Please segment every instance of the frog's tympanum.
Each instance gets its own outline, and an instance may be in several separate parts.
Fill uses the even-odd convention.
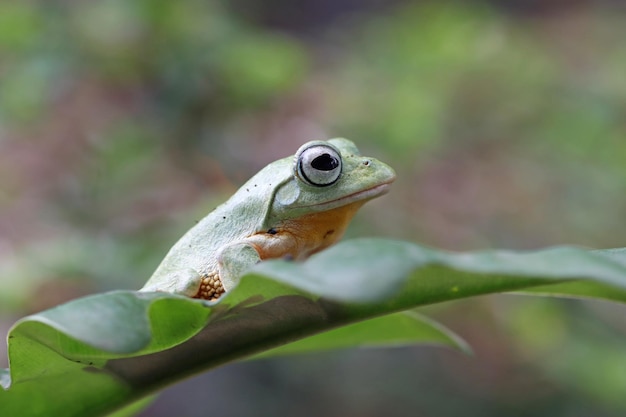
[[[395,178],[394,170],[373,158],[361,156],[355,145],[349,140],[339,138],[326,141],[313,141],[305,144],[292,156],[278,160],[265,167],[240,188],[230,199],[209,214],[185,234],[171,249],[141,291],[165,291],[197,298],[215,300],[235,285],[239,277],[249,268],[261,260],[273,258],[300,260],[333,244],[341,237],[356,211],[367,201],[386,193]]]

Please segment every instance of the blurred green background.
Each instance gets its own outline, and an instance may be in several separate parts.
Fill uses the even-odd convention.
[[[138,289],[179,236],[265,164],[292,153],[306,140],[342,136],[355,140],[363,152],[393,165],[399,176],[392,193],[362,208],[346,236],[382,236],[409,240],[449,250],[473,250],[489,248],[531,249],[559,243],[599,248],[626,246],[626,8],[618,1],[409,1],[355,0],[291,1],[109,0],[94,2],[30,0],[0,3],[0,330],[3,335],[17,318],[83,295],[115,289]],[[245,416],[276,415],[364,417],[373,416],[623,416],[626,412],[626,329],[624,308],[607,303],[497,296],[445,304],[423,309],[465,337],[475,348],[475,357],[428,347],[344,351],[231,365],[169,388],[142,416]],[[0,365],[7,367],[5,345],[1,345]]]

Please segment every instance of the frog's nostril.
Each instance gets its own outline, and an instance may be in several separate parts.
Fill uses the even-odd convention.
[[[368,166],[370,166],[371,162],[370,160],[365,160],[364,162],[363,160],[363,165]]]

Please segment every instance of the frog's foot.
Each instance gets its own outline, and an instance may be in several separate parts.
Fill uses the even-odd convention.
[[[204,299],[214,301],[221,297],[221,296],[225,291],[224,287],[218,273],[214,272],[206,275],[202,277],[200,287],[194,298]]]

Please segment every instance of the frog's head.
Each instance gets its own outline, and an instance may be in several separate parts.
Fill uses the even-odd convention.
[[[359,151],[352,141],[341,138],[324,141],[312,141],[301,146],[295,155],[291,168],[292,172],[288,179],[276,191],[270,215],[280,218],[292,218],[306,214],[325,211],[353,203],[366,201],[386,193],[395,178],[395,173],[389,166],[373,158],[361,156]]]

